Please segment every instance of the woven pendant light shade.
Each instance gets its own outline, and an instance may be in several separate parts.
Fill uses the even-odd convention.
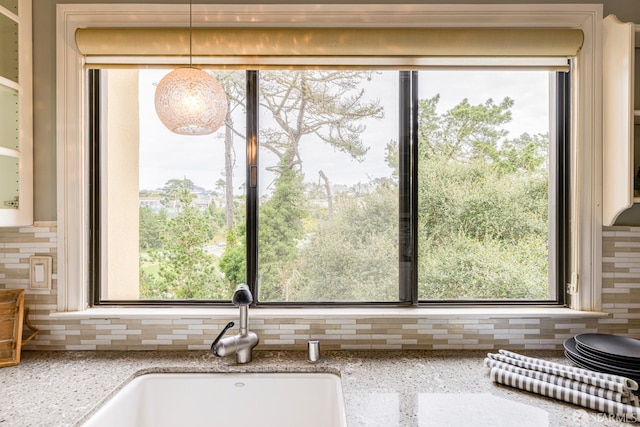
[[[208,73],[196,68],[178,68],[165,76],[158,84],[155,94],[155,106],[158,116],[163,124],[174,133],[185,135],[205,135],[213,133],[220,128],[226,118],[227,110],[227,99],[223,89],[216,79]]]

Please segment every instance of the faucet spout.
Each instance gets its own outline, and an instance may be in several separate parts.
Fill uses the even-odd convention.
[[[240,316],[239,323],[239,330],[240,336],[246,336],[248,332],[248,307],[247,305],[243,305],[239,307],[240,313],[239,318]]]
[[[249,288],[246,284],[241,284],[237,286],[237,287],[232,297],[232,303],[237,306],[248,306],[253,302],[253,298]]]
[[[211,345],[211,353],[218,357],[223,357],[229,354],[236,353],[236,359],[238,363],[249,363],[252,359],[252,349],[258,344],[259,339],[256,333],[249,331],[248,322],[248,307],[253,301],[252,295],[247,285],[241,284],[237,288],[233,296],[232,301],[234,305],[239,306],[240,313],[239,326],[239,334],[234,336],[223,338],[223,336],[229,328],[234,327],[234,322],[229,322]]]

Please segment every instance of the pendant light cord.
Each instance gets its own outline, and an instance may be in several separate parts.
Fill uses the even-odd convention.
[[[189,67],[193,69],[192,60],[192,0],[189,0]]]

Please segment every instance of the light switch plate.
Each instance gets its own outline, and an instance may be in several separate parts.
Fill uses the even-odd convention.
[[[39,290],[46,290],[51,289],[52,263],[52,257],[48,256],[30,256],[30,289]]]

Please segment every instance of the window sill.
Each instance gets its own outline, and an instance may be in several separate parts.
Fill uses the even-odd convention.
[[[291,308],[266,308],[260,307],[250,309],[250,317],[254,319],[287,318],[310,319],[327,317],[338,318],[428,318],[432,319],[445,318],[467,319],[501,318],[556,318],[563,319],[606,318],[610,314],[601,312],[580,311],[562,307],[555,308],[519,307],[513,308],[497,307],[446,308]],[[196,318],[227,319],[237,316],[237,307],[212,307],[208,308],[176,307],[165,308],[151,307],[98,307],[82,311],[64,312],[53,312],[49,315],[50,319],[70,320],[75,319],[155,319]]]

